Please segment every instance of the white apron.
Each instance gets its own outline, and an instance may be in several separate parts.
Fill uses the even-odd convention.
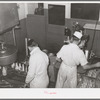
[[[49,83],[49,80],[48,75],[44,75],[43,77],[40,76],[33,79],[30,83],[30,88],[47,88]]]
[[[57,88],[76,88],[77,84],[77,67],[75,66],[69,66],[65,65],[62,61],[62,63],[59,70],[57,78],[56,87]]]

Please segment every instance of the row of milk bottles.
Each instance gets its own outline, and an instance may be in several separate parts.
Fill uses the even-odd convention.
[[[26,64],[20,63],[13,63],[11,66],[11,68],[16,70],[19,71],[26,72],[27,74],[28,70],[28,66],[24,65]]]

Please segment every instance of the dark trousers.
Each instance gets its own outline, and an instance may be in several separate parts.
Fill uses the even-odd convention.
[[[56,84],[58,72],[59,70],[59,68],[54,67],[54,71],[55,83]]]

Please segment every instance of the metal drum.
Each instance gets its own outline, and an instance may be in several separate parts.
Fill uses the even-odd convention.
[[[0,66],[5,66],[11,64],[15,62],[17,58],[17,48],[15,46],[7,44],[2,45],[4,46],[1,45],[0,50]]]

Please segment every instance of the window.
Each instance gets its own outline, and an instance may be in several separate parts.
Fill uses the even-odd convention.
[[[92,4],[86,3],[88,4],[84,3],[83,4],[81,3],[76,3],[78,4],[74,3],[76,4],[72,3],[71,6],[71,18],[85,19],[90,20],[98,20],[99,18],[99,7],[100,5],[98,4]]]
[[[65,25],[65,6],[61,5],[53,5],[49,4],[48,7],[48,20],[49,24],[60,25]]]

